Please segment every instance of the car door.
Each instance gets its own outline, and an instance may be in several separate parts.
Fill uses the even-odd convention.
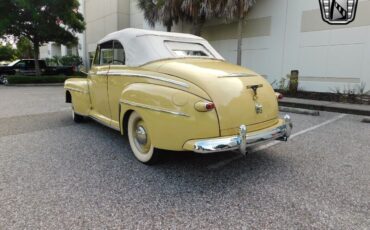
[[[109,104],[108,93],[108,73],[110,66],[110,64],[113,60],[113,41],[110,41],[99,45],[97,49],[94,61],[94,65],[89,73],[89,85],[91,101],[91,107],[92,112],[91,116],[109,125],[111,121],[111,116]]]
[[[111,126],[119,129],[119,101],[123,88],[127,87],[128,82],[126,77],[122,75],[127,69],[125,61],[125,53],[123,45],[118,41],[114,40],[113,43],[114,50],[113,51],[113,60],[110,66],[108,77],[108,83],[109,101],[112,121]]]
[[[33,60],[28,60],[27,59],[26,64],[25,70],[23,74],[28,75],[35,75],[35,61]],[[41,69],[40,70],[41,72]]]
[[[25,71],[26,67],[26,61],[24,60],[19,61],[16,65],[15,63],[14,68],[15,73],[23,73]]]

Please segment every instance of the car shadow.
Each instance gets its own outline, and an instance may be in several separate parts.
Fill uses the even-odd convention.
[[[129,143],[126,137],[122,137],[120,133],[97,123],[89,120],[85,124],[91,132],[98,133],[105,139],[109,139],[110,145],[115,150],[109,154],[117,161],[116,170],[122,171],[121,174],[137,175],[129,179],[133,181],[143,179],[143,174],[145,175],[145,179],[152,187],[152,189],[161,189],[162,184],[150,183],[156,181],[165,181],[168,183],[184,187],[190,186],[192,189],[192,193],[196,192],[203,193],[205,189],[210,187],[216,191],[221,191],[227,186],[234,186],[240,184],[257,184],[261,179],[272,178],[277,182],[289,177],[293,166],[290,162],[291,158],[287,157],[273,149],[268,149],[242,156],[238,153],[234,152],[228,152],[203,155],[191,152],[160,151],[160,159],[155,165],[147,166],[137,161],[130,150]],[[106,167],[111,167],[107,164]]]

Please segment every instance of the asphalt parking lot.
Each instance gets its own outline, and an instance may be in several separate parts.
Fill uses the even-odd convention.
[[[232,152],[205,156],[189,153],[163,152],[160,163],[154,166],[146,166],[136,161],[131,153],[127,139],[117,132],[90,121],[80,124],[73,124],[68,105],[64,104],[64,92],[62,87],[0,87],[0,229],[224,229],[366,229],[370,227],[370,124],[360,122],[364,117],[322,112],[320,117],[292,114],[294,129],[293,137],[289,142],[260,146],[245,157]]]

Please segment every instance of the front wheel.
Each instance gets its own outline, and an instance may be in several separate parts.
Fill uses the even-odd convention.
[[[74,122],[79,123],[83,122],[84,118],[84,117],[80,115],[75,113],[74,109],[72,107],[72,118]]]
[[[137,160],[145,164],[153,164],[157,161],[158,157],[158,152],[154,147],[151,141],[150,134],[149,136],[148,128],[145,122],[139,114],[135,112],[132,112],[129,118],[127,128],[129,142],[132,150]]]
[[[8,84],[8,80],[6,76],[5,75],[1,75],[3,76],[0,76],[0,83],[6,85]]]

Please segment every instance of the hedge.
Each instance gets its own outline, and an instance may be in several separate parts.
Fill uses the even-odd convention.
[[[40,84],[47,83],[64,83],[66,79],[73,78],[79,77],[77,78],[85,78],[82,76],[73,76],[57,75],[39,76],[35,76],[15,75],[10,75],[12,76],[7,76],[8,84]]]

